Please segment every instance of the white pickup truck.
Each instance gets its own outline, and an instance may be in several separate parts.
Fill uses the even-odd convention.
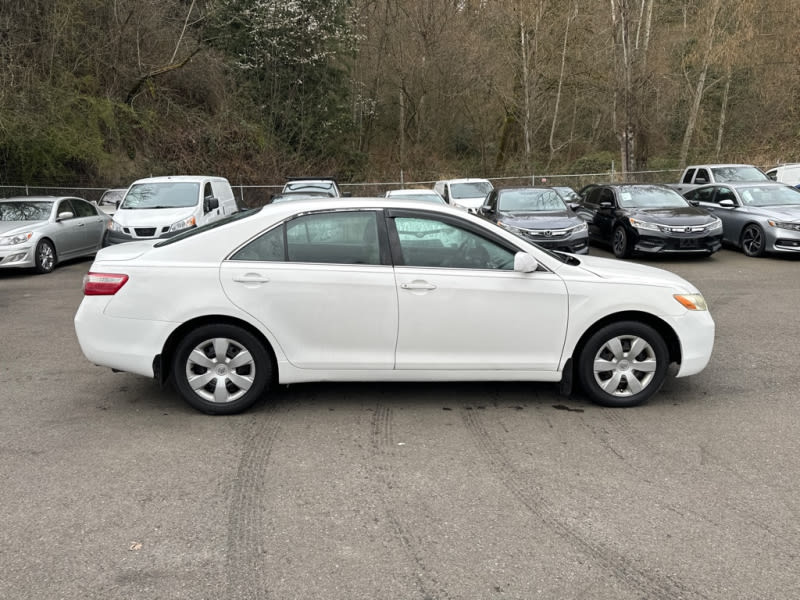
[[[758,168],[752,165],[744,164],[708,164],[704,165],[694,165],[686,167],[681,175],[680,183],[668,185],[682,194],[700,185],[711,183],[725,183],[769,180],[768,176]]]

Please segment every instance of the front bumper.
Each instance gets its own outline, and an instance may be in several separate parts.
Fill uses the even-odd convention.
[[[29,242],[11,246],[4,246],[0,247],[0,268],[31,268],[36,266],[35,257],[35,245]]]
[[[649,231],[637,231],[638,236],[633,247],[634,251],[645,253],[680,253],[711,254],[721,249],[722,245],[722,233],[711,235],[702,232],[681,234],[672,233],[668,234]]]
[[[767,235],[767,252],[776,253],[796,253],[800,252],[800,231],[781,228],[769,228]]]
[[[183,229],[170,232],[168,227],[153,227],[141,228],[125,227],[123,232],[107,229],[103,238],[103,247],[134,241],[161,239],[172,237],[187,230]]]
[[[581,232],[564,235],[554,235],[550,232],[546,231],[526,230],[518,230],[513,232],[527,241],[534,243],[549,250],[578,254],[588,254],[589,248],[588,234],[585,230]]]
[[[715,336],[715,324],[709,311],[688,311],[685,315],[670,322],[678,336],[681,349],[681,361],[676,377],[682,377],[697,374],[705,368],[710,360],[713,348]]]

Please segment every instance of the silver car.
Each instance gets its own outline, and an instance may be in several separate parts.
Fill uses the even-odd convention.
[[[800,253],[800,190],[782,183],[764,182],[722,183],[705,185],[688,191],[684,195],[687,199],[720,218],[723,224],[723,242],[739,247],[747,256],[758,257],[768,253]]]
[[[100,248],[109,217],[91,203],[78,197],[20,197],[0,200],[0,268],[33,268],[39,273],[48,273],[61,261],[84,256],[94,255]]]

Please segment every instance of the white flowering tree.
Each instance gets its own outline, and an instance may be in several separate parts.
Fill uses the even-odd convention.
[[[353,46],[352,26],[349,20],[349,2],[345,0],[218,0],[216,42],[231,55],[255,97],[266,124],[276,136],[299,153],[308,156],[323,156],[331,154],[333,140],[341,140],[350,130],[350,112],[347,97],[348,88],[347,61]]]

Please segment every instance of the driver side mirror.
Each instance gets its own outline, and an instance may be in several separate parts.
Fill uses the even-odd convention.
[[[514,271],[525,273],[535,272],[539,267],[538,261],[530,254],[523,252],[516,252],[514,259]]]
[[[219,200],[214,197],[205,197],[203,205],[205,213],[215,210],[219,207]]]

